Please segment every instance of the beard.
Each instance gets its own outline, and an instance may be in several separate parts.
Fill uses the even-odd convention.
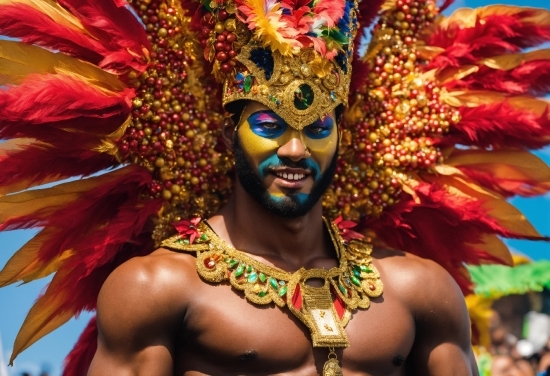
[[[311,169],[309,164],[306,160],[302,160],[295,162],[287,158],[281,158],[279,164],[265,166],[261,172],[263,176],[267,176],[269,168],[278,167],[283,167],[309,169],[312,173],[312,177],[315,182],[309,194],[305,195],[294,190],[290,190],[286,195],[281,198],[272,196],[264,186],[263,182],[254,169],[247,160],[236,133],[235,132],[234,143],[234,150],[236,173],[240,183],[246,192],[252,196],[255,200],[272,213],[282,217],[291,218],[301,217],[308,213],[319,200],[327,189],[332,184],[337,164],[338,150],[335,153],[328,168],[317,177],[317,169]]]

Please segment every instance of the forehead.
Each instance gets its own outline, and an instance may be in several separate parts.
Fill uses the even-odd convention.
[[[280,119],[283,123],[284,121],[277,113],[266,106],[258,102],[253,101],[249,101],[245,107],[244,106],[243,112],[240,119],[239,125],[248,120],[251,115],[259,111],[261,111],[268,115],[271,114],[275,118]],[[328,115],[335,119],[335,110],[332,110]],[[318,119],[318,121],[320,120],[322,119]]]

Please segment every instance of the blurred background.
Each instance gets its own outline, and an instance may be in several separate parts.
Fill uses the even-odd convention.
[[[489,368],[483,376],[493,376],[508,375],[522,376],[543,375],[544,370],[550,366],[550,357],[548,337],[550,330],[550,322],[547,315],[550,311],[550,292],[542,283],[536,288],[543,291],[528,292],[503,296],[498,299],[484,298],[484,308],[493,305],[491,313],[490,344],[478,354],[480,363],[487,362],[491,358]],[[70,350],[92,314],[85,313],[42,339],[18,356],[13,367],[6,367],[17,332],[33,302],[49,282],[51,278],[47,278],[27,285],[11,286],[0,289],[0,376],[60,376],[64,357]],[[531,199],[513,199],[513,204],[520,208],[542,234],[550,236],[550,195]],[[0,268],[4,265],[12,254],[33,236],[34,232],[29,230],[0,233]],[[454,5],[445,13],[449,13],[460,7],[476,7],[494,4],[513,4],[550,9],[550,0],[456,0]],[[509,241],[508,244],[519,254],[524,255],[533,261],[550,259],[550,243],[519,241]],[[550,165],[550,148],[539,150],[536,154]]]

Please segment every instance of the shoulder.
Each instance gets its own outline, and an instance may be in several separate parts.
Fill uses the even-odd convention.
[[[391,290],[393,296],[397,296],[407,305],[416,316],[439,314],[445,314],[453,310],[455,315],[465,310],[465,304],[462,292],[455,281],[445,269],[434,261],[426,259],[404,252],[381,249],[376,249],[373,253],[374,264],[380,272],[385,288]]]
[[[111,329],[123,333],[125,328],[129,331],[152,326],[156,327],[164,323],[169,326],[181,319],[187,308],[193,287],[197,282],[198,278],[195,268],[195,258],[187,254],[182,254],[164,249],[158,249],[149,255],[130,259],[112,272],[102,286],[98,299],[98,322],[100,329],[107,331]]]

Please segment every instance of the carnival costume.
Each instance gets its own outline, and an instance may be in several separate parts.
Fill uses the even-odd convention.
[[[550,50],[525,50],[550,40],[550,11],[509,6],[459,10],[445,19],[433,0],[222,0],[135,0],[128,4],[123,0],[0,0],[0,34],[17,39],[0,41],[0,139],[8,140],[0,144],[0,230],[38,227],[42,230],[13,256],[0,273],[0,286],[22,281],[27,282],[55,273],[52,282],[30,311],[15,342],[12,357],[83,310],[94,310],[100,287],[110,273],[129,258],[149,254],[166,239],[199,248],[198,257],[211,245],[197,218],[210,216],[225,203],[233,183],[233,160],[220,139],[221,125],[239,100],[253,100],[264,104],[297,131],[341,106],[346,108],[340,127],[340,153],[334,182],[323,198],[324,215],[341,230],[341,243],[363,255],[353,263],[353,251],[348,251],[331,291],[350,309],[369,307],[347,303],[357,294],[357,302],[382,286],[370,262],[369,247],[358,239],[361,231],[369,240],[432,259],[448,270],[466,293],[471,287],[465,264],[510,263],[510,253],[499,237],[543,239],[520,212],[504,200],[515,195],[534,196],[550,191],[550,168],[528,151],[550,144],[549,104],[541,98],[550,91]],[[209,270],[226,270],[217,279],[237,278],[250,301],[271,297],[273,301],[302,305],[295,287],[291,295],[278,280],[227,247],[196,264],[203,279]],[[84,375],[96,349],[97,328],[93,318],[66,361],[64,375]],[[28,189],[74,177],[79,178],[48,188]],[[361,47],[367,33],[372,34],[366,49]],[[371,32],[365,29],[376,19]]]

